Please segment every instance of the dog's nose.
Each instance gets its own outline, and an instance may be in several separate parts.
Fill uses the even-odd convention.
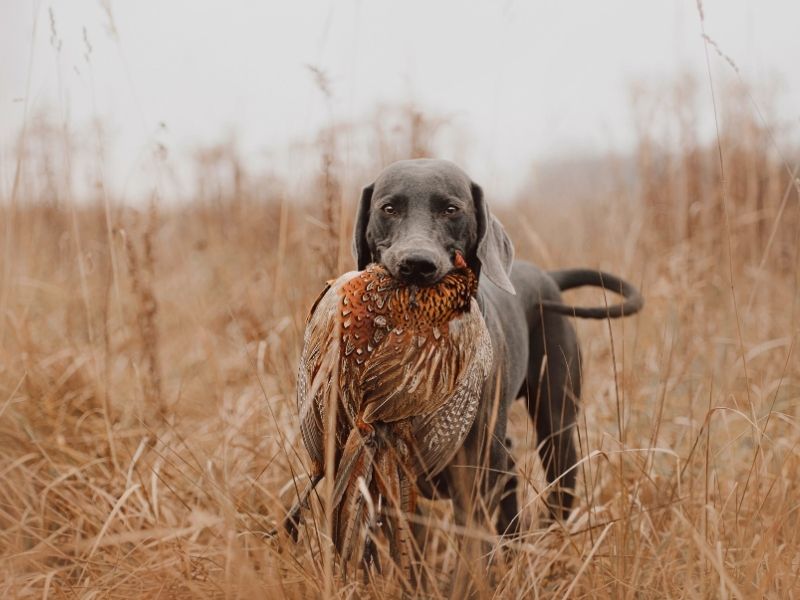
[[[430,258],[422,254],[414,254],[405,257],[398,263],[398,274],[404,279],[416,283],[433,283],[437,272],[437,267],[434,261]]]

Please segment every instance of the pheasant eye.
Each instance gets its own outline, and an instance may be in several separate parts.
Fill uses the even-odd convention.
[[[398,213],[397,212],[394,206],[390,204],[387,204],[382,207],[382,211],[386,214],[391,215],[395,215]]]

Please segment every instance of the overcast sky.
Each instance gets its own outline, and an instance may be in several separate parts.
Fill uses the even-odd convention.
[[[449,117],[454,126],[468,133],[470,149],[467,167],[477,180],[509,194],[531,162],[579,152],[629,149],[633,140],[629,95],[631,81],[665,82],[685,70],[705,76],[705,58],[695,0],[469,1],[460,0],[224,1],[137,0],[128,2],[0,0],[0,149],[0,185],[7,192],[12,172],[11,144],[27,115],[48,107],[77,128],[95,116],[107,125],[113,143],[107,166],[110,185],[127,190],[154,138],[165,143],[173,157],[188,156],[197,143],[210,143],[235,130],[246,155],[263,157],[265,148],[279,149],[292,140],[308,136],[331,119],[306,65],[316,65],[331,77],[334,118],[358,118],[377,104],[408,101]],[[757,86],[781,81],[781,94],[763,104],[797,130],[800,123],[800,2],[796,0],[707,0],[704,5],[707,33],[737,65],[743,78]],[[714,77],[736,77],[732,69],[714,53],[711,57]]]

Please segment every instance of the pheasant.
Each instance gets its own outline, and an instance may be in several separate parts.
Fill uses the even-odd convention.
[[[363,271],[346,273],[328,284],[311,309],[306,328],[298,376],[297,400],[303,440],[311,459],[311,482],[288,515],[285,526],[295,535],[298,511],[325,472],[325,443],[328,424],[334,422],[329,412],[335,409],[335,447],[333,492],[329,509],[333,511],[333,541],[343,565],[362,557],[367,529],[381,517],[386,524],[391,556],[401,567],[408,568],[412,546],[407,516],[415,511],[417,478],[434,476],[445,467],[462,444],[474,421],[482,388],[492,361],[492,345],[476,299],[477,278],[457,251],[453,270],[434,286],[422,287],[400,283],[381,265],[371,264]]]

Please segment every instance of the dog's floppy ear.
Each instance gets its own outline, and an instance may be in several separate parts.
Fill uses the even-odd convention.
[[[509,277],[514,257],[514,248],[502,225],[489,211],[481,187],[476,184],[472,183],[471,190],[477,218],[477,241],[476,256],[479,263],[478,268],[496,285],[514,296],[515,290]]]
[[[366,237],[367,228],[371,206],[374,184],[371,184],[363,188],[355,220],[352,247],[353,256],[357,264],[357,270],[363,270],[372,260],[371,252]]]

